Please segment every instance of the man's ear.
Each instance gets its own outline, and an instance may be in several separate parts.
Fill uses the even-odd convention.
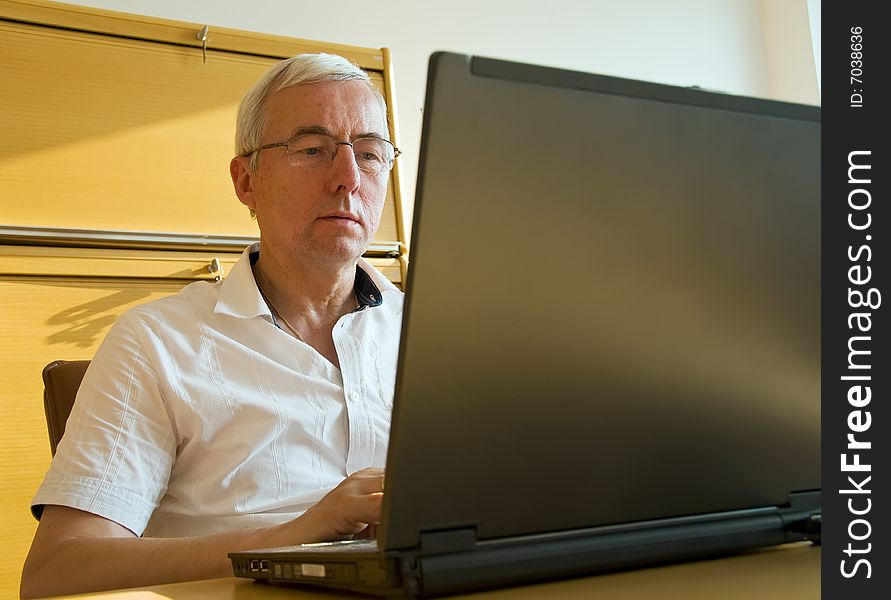
[[[242,203],[253,211],[255,208],[255,202],[253,188],[253,177],[248,168],[249,157],[237,156],[230,161],[230,175],[232,179],[236,195]]]

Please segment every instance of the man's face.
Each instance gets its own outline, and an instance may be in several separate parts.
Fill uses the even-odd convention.
[[[388,173],[371,173],[359,170],[350,146],[340,146],[333,160],[320,166],[306,167],[291,166],[284,147],[263,150],[259,160],[257,173],[250,177],[250,194],[238,194],[244,203],[255,210],[265,252],[276,253],[283,261],[289,255],[302,260],[309,258],[318,263],[344,264],[353,261],[364,253],[379,225],[386,194]],[[386,120],[381,103],[363,82],[325,82],[296,86],[277,91],[267,98],[265,106],[265,128],[261,144],[285,141],[304,131],[326,131],[338,141],[350,141],[369,134],[387,138]]]

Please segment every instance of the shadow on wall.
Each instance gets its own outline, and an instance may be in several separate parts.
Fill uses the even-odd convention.
[[[179,288],[177,284],[186,285],[192,282],[206,271],[185,269],[156,280],[160,284],[151,287],[150,280],[144,279],[134,280],[140,283],[139,287],[128,285],[126,289],[119,289],[108,295],[76,305],[67,308],[50,316],[45,323],[54,331],[45,339],[48,345],[64,345],[80,348],[94,347],[104,336],[106,331],[123,312],[130,307],[150,300],[152,296],[160,292],[174,293]],[[70,287],[69,283],[60,283],[58,287]]]

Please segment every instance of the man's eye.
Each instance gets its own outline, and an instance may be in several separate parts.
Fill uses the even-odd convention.
[[[310,147],[306,148],[298,149],[297,151],[303,154],[308,156],[312,156],[319,155],[324,153],[323,149],[319,147]]]
[[[372,162],[381,161],[380,157],[376,154],[372,152],[361,152],[357,154],[357,159],[363,161]]]

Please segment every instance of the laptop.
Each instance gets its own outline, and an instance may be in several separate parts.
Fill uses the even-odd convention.
[[[425,597],[726,554],[799,540],[820,541],[820,108],[449,53],[436,53],[430,59],[409,270],[381,521],[376,541],[318,544],[230,553],[235,575],[274,583],[322,586],[384,596]]]

